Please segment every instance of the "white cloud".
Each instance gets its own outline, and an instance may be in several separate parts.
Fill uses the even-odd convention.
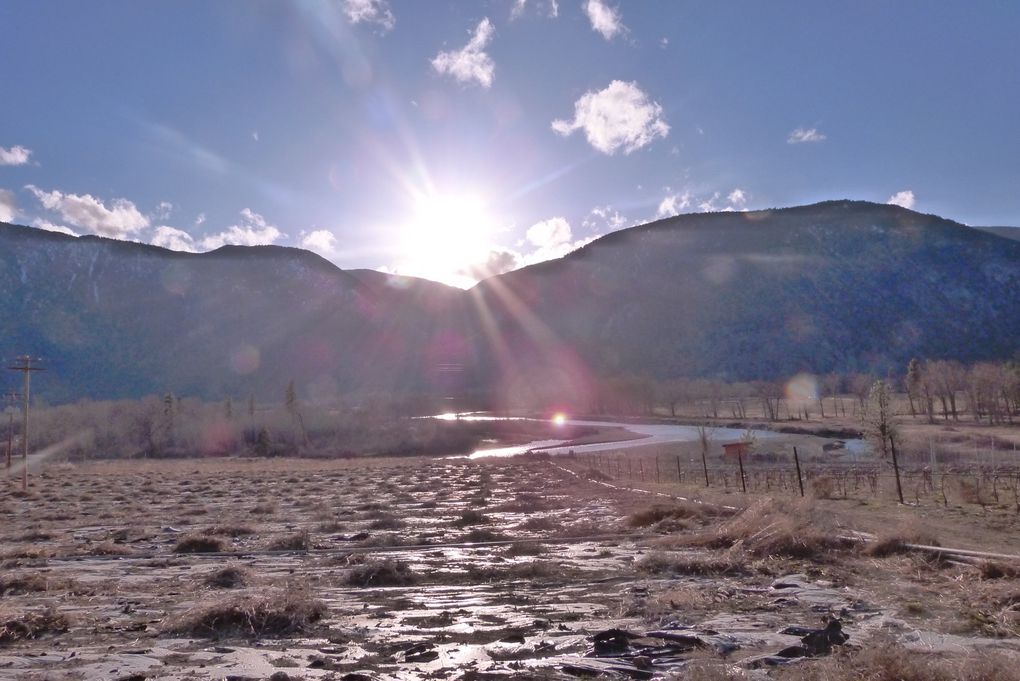
[[[739,188],[735,188],[727,197],[730,205],[729,208],[735,210],[743,210],[747,203],[748,197],[745,191]]]
[[[606,40],[610,40],[625,30],[619,9],[608,5],[604,0],[587,0],[583,6],[594,30],[601,34]]]
[[[513,0],[513,5],[511,9],[511,21],[520,18],[525,12],[529,0]],[[558,18],[559,9],[558,0],[547,0],[543,3],[539,0],[538,4],[544,4],[547,9],[547,16],[550,18]]]
[[[0,189],[0,222],[12,223],[19,213],[15,194],[11,190]]]
[[[77,237],[79,234],[66,226],[55,224],[44,219],[38,219],[33,222],[33,227],[47,231],[55,232]]]
[[[584,130],[588,142],[596,149],[607,154],[612,154],[621,148],[627,154],[648,144],[658,137],[666,137],[670,128],[662,117],[662,108],[658,103],[651,101],[635,82],[626,82],[615,80],[603,90],[586,92],[575,103],[575,115],[572,121],[558,119],[552,122],[552,129],[560,135],[567,136],[578,130]]]
[[[168,226],[160,226],[155,229],[155,232],[150,242],[153,245],[176,251],[191,252],[197,251],[194,240],[190,234],[182,230]]]
[[[626,217],[621,214],[611,206],[607,205],[593,208],[588,215],[582,222],[583,227],[590,229],[599,229],[603,228],[611,231],[615,231],[626,225],[628,221]]]
[[[475,81],[484,88],[489,88],[493,82],[495,66],[493,60],[484,50],[492,38],[494,31],[493,24],[485,17],[478,25],[469,43],[463,48],[459,50],[441,52],[431,60],[431,65],[438,73],[451,76],[460,82],[467,83]]]
[[[203,211],[196,216],[195,223],[194,221],[195,226],[200,226],[205,223],[206,219],[206,215]]]
[[[715,191],[710,198],[701,200],[698,205],[699,212],[716,212],[721,209],[716,205],[716,201],[720,198],[720,193]]]
[[[301,242],[301,247],[318,253],[324,256],[329,256],[335,254],[336,250],[336,238],[333,233],[328,230],[323,229],[313,231],[303,235]]]
[[[568,221],[562,217],[554,217],[533,225],[527,230],[526,239],[535,248],[530,252],[519,257],[521,264],[532,264],[564,256],[602,236],[598,234],[583,239],[573,240],[572,230]]]
[[[0,166],[15,166],[28,164],[32,151],[20,145],[16,145],[8,149],[0,146]]]
[[[33,185],[27,185],[26,189],[30,190],[47,210],[58,212],[65,221],[88,232],[108,237],[123,239],[134,235],[150,225],[149,219],[142,214],[131,201],[124,199],[114,199],[108,207],[105,203],[89,194],[80,195],[63,193],[57,190],[47,192]]]
[[[201,240],[200,245],[203,249],[214,250],[225,245],[241,245],[248,246],[272,244],[285,235],[275,226],[270,224],[259,214],[247,208],[241,211],[242,220],[240,225],[233,225],[222,232],[208,236]]]
[[[668,193],[659,204],[656,214],[657,218],[669,217],[679,214],[691,206],[692,198],[690,191],[681,193]]]
[[[397,22],[387,0],[342,0],[343,11],[349,21],[353,24],[363,23],[376,24],[385,32],[393,29]]]
[[[827,136],[814,128],[807,129],[798,127],[790,133],[787,139],[787,143],[791,144],[808,143],[817,143],[825,140]]]
[[[915,196],[912,190],[904,190],[896,193],[887,200],[887,204],[900,206],[907,209],[911,209],[915,206],[916,200]]]
[[[564,217],[554,217],[533,225],[527,230],[526,237],[531,244],[540,248],[550,247],[569,242],[573,233],[569,223]]]
[[[664,49],[668,47],[669,43],[669,41],[668,37],[662,37],[659,42],[660,46],[660,47]]]
[[[719,202],[723,197],[720,192],[714,192],[710,197],[700,200],[697,205],[699,212],[720,212],[743,211],[746,207],[750,197],[746,190],[739,188],[735,188],[725,197],[726,201],[723,205]]]

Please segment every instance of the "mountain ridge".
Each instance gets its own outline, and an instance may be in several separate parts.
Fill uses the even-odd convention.
[[[788,208],[679,215],[611,233],[561,258],[485,279],[466,291],[425,280],[360,269],[344,270],[313,252],[282,246],[227,246],[199,255],[99,237],[75,237],[0,223],[0,284],[11,294],[0,300],[0,357],[38,353],[55,361],[49,400],[126,396],[172,391],[206,397],[276,395],[292,379],[312,398],[373,394],[475,394],[511,401],[535,398],[538,393],[592,393],[601,378],[631,374],[659,378],[710,376],[735,380],[786,377],[798,372],[901,370],[910,356],[975,360],[1013,356],[1020,333],[1020,243],[948,220],[884,204],[838,200]]]

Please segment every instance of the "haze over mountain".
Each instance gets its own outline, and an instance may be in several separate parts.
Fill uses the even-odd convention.
[[[912,356],[969,360],[1011,357],[1020,345],[1020,243],[947,220],[889,205],[847,201],[834,201],[787,209],[683,215],[612,233],[566,256],[485,280],[469,291],[365,270],[343,271],[310,252],[280,247],[225,247],[206,254],[178,253],[151,246],[91,237],[74,237],[0,224],[0,355],[7,359],[26,352],[44,357],[52,370],[39,385],[40,395],[50,401],[173,392],[215,398],[255,394],[276,401],[290,379],[307,398],[384,393],[451,394],[473,390],[513,397],[543,391],[583,393],[595,378],[631,374],[660,378],[714,376],[730,379],[786,378],[798,372],[902,370]]]

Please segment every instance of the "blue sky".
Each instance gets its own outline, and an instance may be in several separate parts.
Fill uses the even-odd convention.
[[[89,2],[49,0],[0,3],[0,219],[79,234],[94,233],[200,251],[226,243],[273,243],[311,247],[343,268],[372,267],[467,285],[480,276],[557,255],[609,231],[675,213],[794,205],[833,198],[891,201],[975,225],[1020,224],[1020,2],[748,2],[625,0],[408,0]]]

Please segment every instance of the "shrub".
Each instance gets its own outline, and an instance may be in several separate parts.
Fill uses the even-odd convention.
[[[212,638],[242,637],[246,638],[281,637],[305,631],[325,615],[326,607],[322,602],[311,598],[307,593],[296,591],[273,591],[266,593],[245,592],[206,603],[198,604],[177,618],[167,621],[164,627],[165,633]]]
[[[224,588],[231,589],[251,585],[253,578],[251,571],[245,567],[240,565],[228,565],[204,576],[204,583],[208,586],[214,588]]]
[[[220,538],[212,536],[192,535],[188,535],[179,539],[173,550],[176,553],[218,553],[224,551],[224,543]]]
[[[52,608],[46,608],[42,610],[11,615],[6,614],[0,615],[0,645],[4,645],[19,641],[40,638],[48,634],[59,634],[67,631],[69,627],[69,621],[67,617]]]
[[[267,550],[274,551],[308,551],[311,545],[310,536],[307,531],[300,531],[289,535],[277,538],[268,543]]]
[[[346,577],[345,582],[349,586],[364,587],[406,586],[417,582],[417,576],[410,568],[408,564],[402,561],[391,559],[384,560],[371,560],[354,567]]]

